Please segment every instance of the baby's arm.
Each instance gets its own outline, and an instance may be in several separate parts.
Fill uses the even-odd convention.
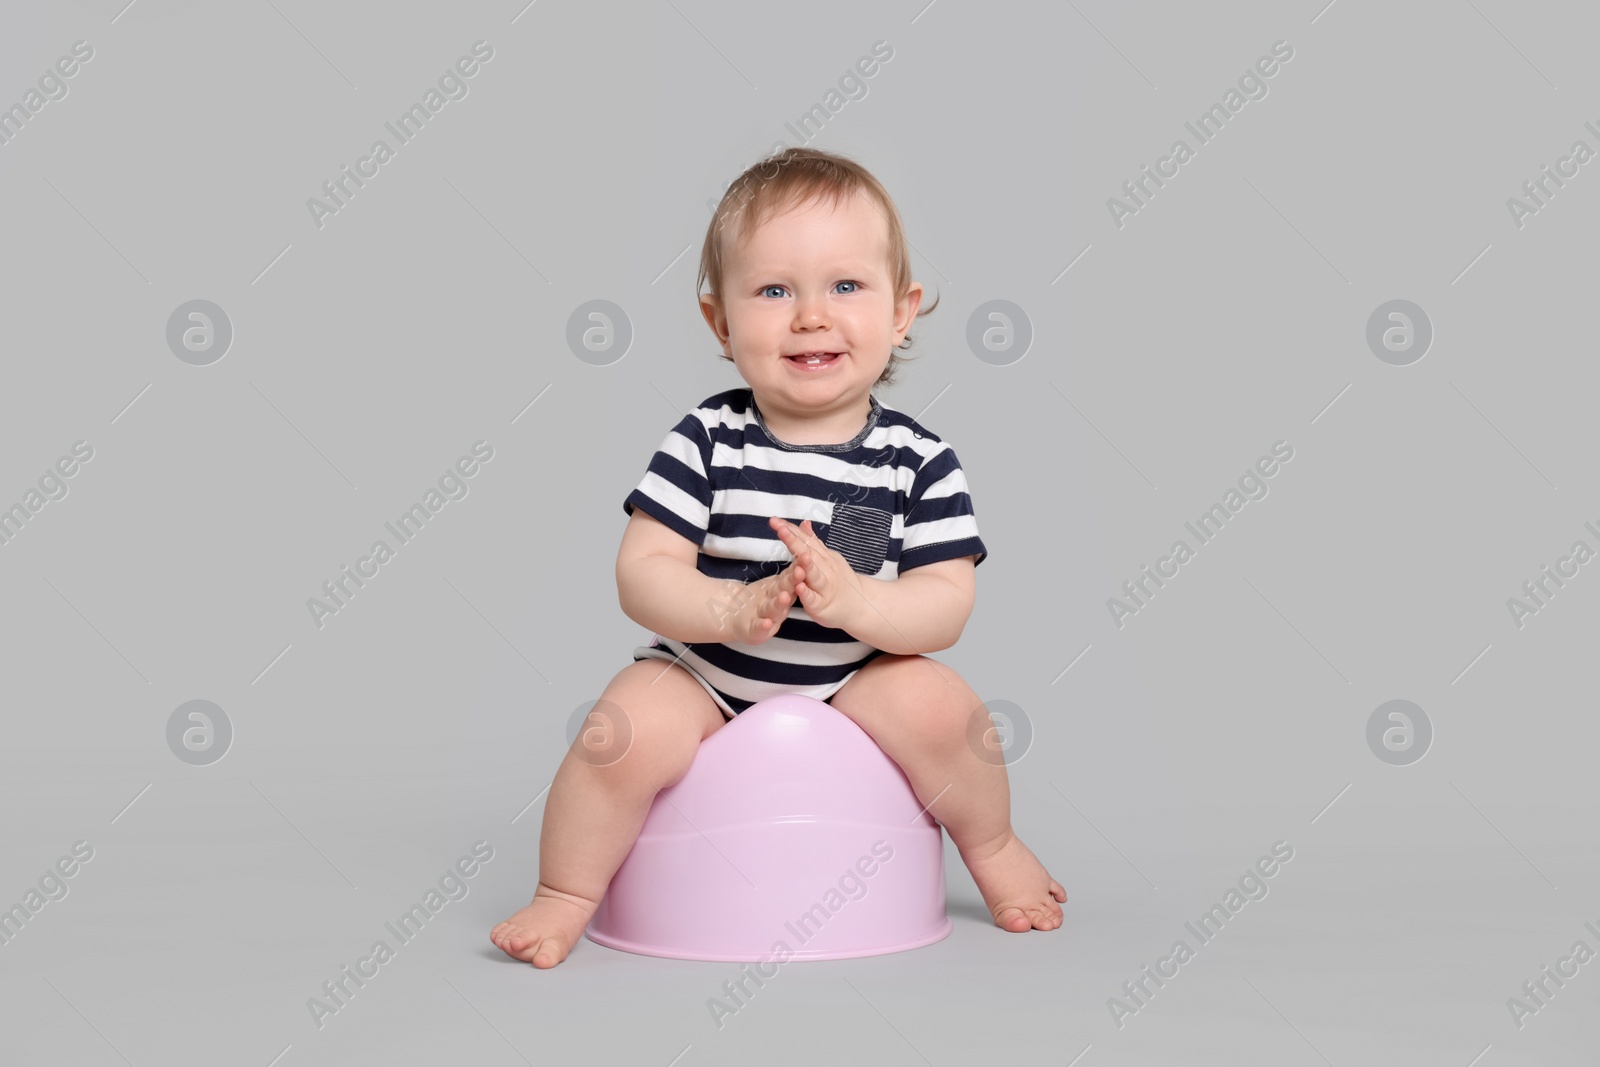
[[[771,524],[793,554],[801,575],[796,588],[802,608],[819,624],[844,630],[856,639],[890,654],[915,655],[948,649],[957,642],[975,602],[976,553],[914,567],[887,580],[855,573],[847,559],[818,539],[807,520],[798,526],[775,517]]]
[[[891,654],[914,655],[946,650],[956,644],[973,609],[975,598],[975,569],[971,556],[921,566],[890,580],[862,578],[863,599],[845,629],[859,640]]]
[[[638,508],[633,510],[617,559],[616,576],[620,607],[632,621],[663,636],[688,644],[727,642],[758,643],[775,634],[795,599],[790,569],[750,584],[712,579],[697,570],[698,546]]]

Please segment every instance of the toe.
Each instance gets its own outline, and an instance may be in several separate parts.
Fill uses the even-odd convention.
[[[525,952],[537,943],[539,937],[531,934],[523,928],[505,923],[504,929],[500,929],[491,939],[501,950],[517,959],[526,959]]]
[[[1059,902],[1065,902],[1067,898],[1066,890],[1058,883],[1053,881],[1050,884],[1050,890],[1051,896]]]
[[[1032,923],[1028,915],[1020,907],[1008,906],[1000,909],[995,918],[996,924],[1011,932],[1025,932],[1031,927]]]
[[[540,941],[538,948],[533,954],[530,961],[536,968],[547,969],[555,966],[563,960],[567,954],[565,945],[559,939],[548,937]]]

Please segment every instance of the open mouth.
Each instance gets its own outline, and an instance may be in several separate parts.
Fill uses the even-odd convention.
[[[786,361],[807,368],[812,368],[828,366],[836,362],[840,357],[841,353],[825,352],[813,352],[784,357]]]

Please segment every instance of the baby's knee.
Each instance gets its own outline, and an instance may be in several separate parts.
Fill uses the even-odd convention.
[[[681,667],[661,661],[641,660],[620,671],[590,712],[574,743],[574,749],[585,762],[615,768],[620,776],[633,780],[643,779],[658,789],[680,778],[692,761],[714,715],[717,723],[723,718],[708,695]]]
[[[991,721],[980,698],[951,667],[923,656],[914,656],[897,665],[902,685],[897,691],[896,710],[931,747],[942,750],[968,743],[976,733],[989,728]]]

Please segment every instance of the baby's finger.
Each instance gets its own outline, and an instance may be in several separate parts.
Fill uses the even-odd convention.
[[[820,543],[820,538],[812,528],[810,518],[799,524],[785,522],[786,529],[790,537],[797,543],[808,545]]]

